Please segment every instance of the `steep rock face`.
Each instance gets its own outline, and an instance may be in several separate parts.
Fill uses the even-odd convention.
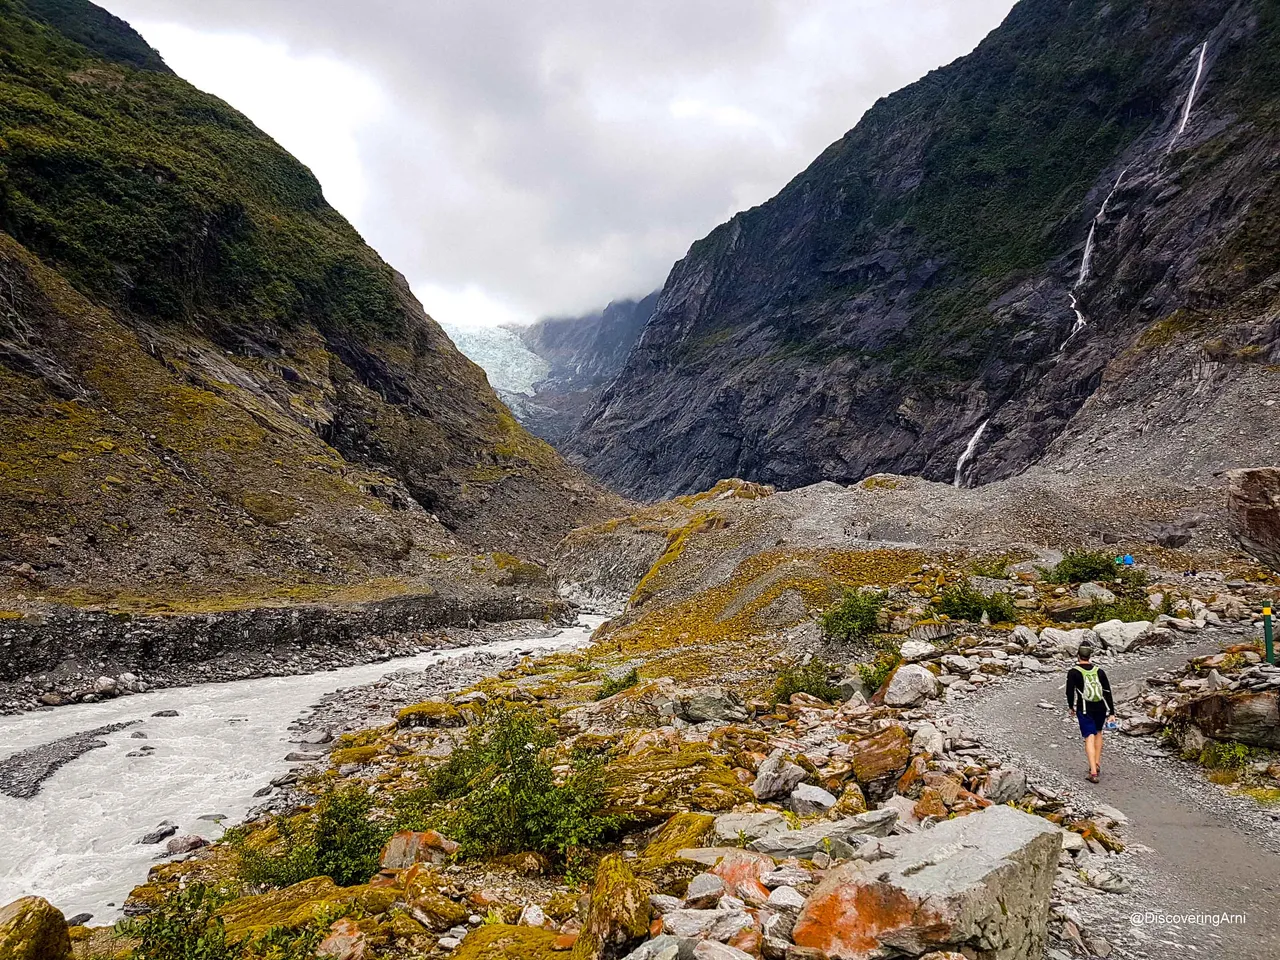
[[[1200,480],[1212,469],[1269,459],[1280,431],[1280,411],[1261,400],[1275,389],[1279,338],[1276,273],[1280,268],[1280,89],[1272,65],[1280,54],[1280,10],[1261,0],[1165,3],[1023,0],[975,52],[874,105],[858,125],[768,203],[740,214],[699,242],[672,271],[652,318],[617,379],[587,415],[567,447],[598,476],[628,493],[650,497],[707,487],[719,477],[736,475],[789,488],[828,478],[846,483],[880,470],[972,484],[1009,476],[1042,459],[1066,471],[1086,462],[1126,474],[1144,468],[1181,480]]]
[[[508,399],[520,421],[536,435],[558,446],[569,436],[606,386],[621,372],[629,353],[654,311],[658,296],[656,292],[642,299],[613,301],[601,312],[573,318],[546,318],[518,331],[520,338],[530,351],[548,364],[549,369],[536,385],[529,399],[519,397]]]
[[[40,593],[84,584],[105,592],[133,584],[261,587],[306,581],[357,582],[375,575],[410,577],[429,572],[438,557],[475,547],[538,555],[573,525],[606,512],[614,501],[516,424],[475,365],[463,357],[410,293],[407,285],[326,202],[313,175],[236,111],[178,79],[128,26],[82,0],[0,0],[0,583],[0,587]]]

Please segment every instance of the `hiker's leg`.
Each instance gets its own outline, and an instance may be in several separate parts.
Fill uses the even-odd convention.
[[[1104,736],[1101,730],[1096,736],[1095,758],[1094,763],[1096,769],[1100,769],[1100,765],[1103,751],[1104,741]]]
[[[1100,734],[1092,734],[1086,740],[1086,752],[1088,757],[1090,773],[1097,773],[1098,755],[1099,751],[1097,742],[1100,738]]]

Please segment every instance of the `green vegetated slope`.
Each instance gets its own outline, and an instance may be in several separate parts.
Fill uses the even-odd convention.
[[[431,553],[469,546],[538,555],[572,525],[605,511],[609,499],[516,424],[475,365],[462,356],[412,296],[406,284],[326,202],[312,173],[228,105],[180,80],[123,22],[81,0],[0,0],[0,560],[19,570],[14,587],[155,583],[157,577],[208,584],[363,578],[375,572],[403,572]]]
[[[769,202],[739,214],[696,243],[672,272],[642,343],[569,445],[595,472],[625,490],[647,496],[701,488],[718,476],[741,476],[790,487],[825,478],[848,482],[881,470],[947,479],[978,422],[994,418],[984,444],[1000,447],[978,465],[986,479],[1009,475],[1035,461],[1098,385],[1107,360],[1123,352],[1144,327],[1184,308],[1223,310],[1280,267],[1274,240],[1278,130],[1273,62],[1280,56],[1280,14],[1272,3],[1023,0],[974,52],[876,103],[855,126]],[[1058,356],[1076,320],[1071,301],[1091,225],[1100,215],[1091,274],[1077,294],[1090,330]],[[1207,44],[1206,66],[1187,133],[1175,139],[1202,44]],[[653,474],[642,465],[677,435],[688,454]],[[1104,214],[1101,207],[1122,173],[1127,174]]]

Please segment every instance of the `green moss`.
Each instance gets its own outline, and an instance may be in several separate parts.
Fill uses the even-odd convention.
[[[330,754],[330,762],[332,766],[338,767],[350,764],[364,765],[371,762],[381,753],[380,748],[372,745],[342,748],[335,750]]]
[[[638,863],[638,870],[642,873],[664,868],[675,859],[681,850],[702,846],[716,819],[712,815],[689,812],[681,812],[672,816],[646,846]]]
[[[600,960],[606,950],[621,952],[629,944],[644,938],[647,934],[651,912],[648,887],[637,878],[620,855],[612,854],[603,858],[598,867],[583,928],[573,948],[570,960]]]
[[[532,927],[501,924],[487,924],[471,931],[451,956],[455,960],[530,960],[562,960],[567,954],[554,950],[558,935],[554,932]]]

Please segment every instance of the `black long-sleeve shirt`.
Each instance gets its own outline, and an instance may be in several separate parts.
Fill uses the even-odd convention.
[[[1077,664],[1069,670],[1066,688],[1066,697],[1069,708],[1077,712],[1092,712],[1096,714],[1099,708],[1092,703],[1084,700],[1084,679],[1082,671]],[[1103,691],[1104,700],[1097,703],[1105,703],[1108,715],[1114,715],[1115,707],[1112,693],[1108,678],[1104,670],[1098,667],[1097,675]]]

